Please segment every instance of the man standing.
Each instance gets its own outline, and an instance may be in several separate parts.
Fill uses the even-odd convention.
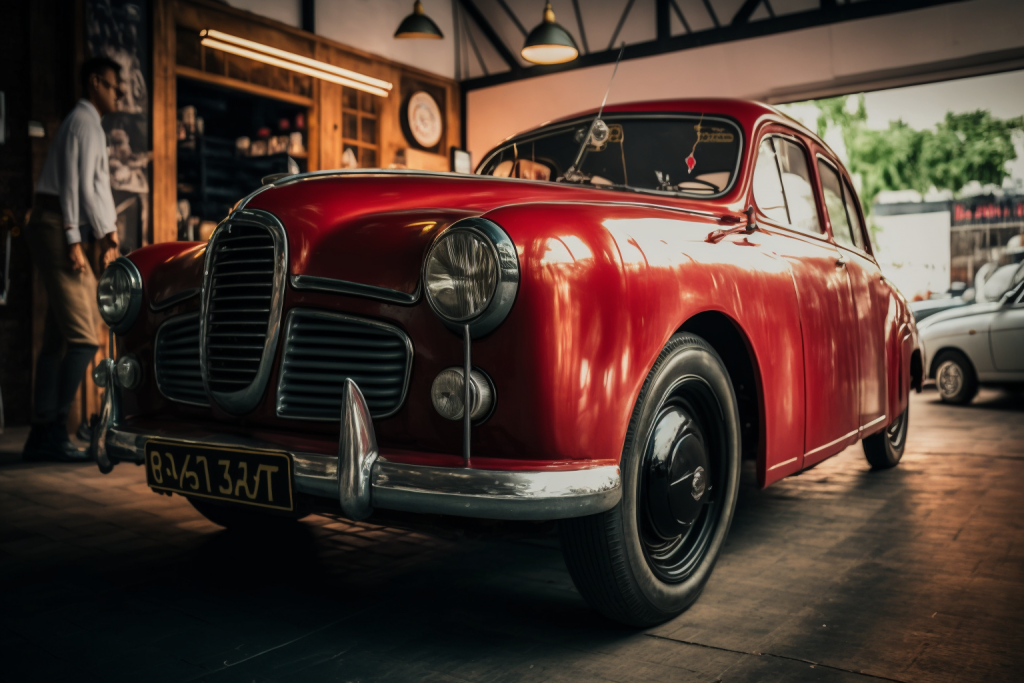
[[[87,60],[80,71],[85,98],[79,101],[54,136],[37,186],[31,219],[24,232],[32,257],[46,289],[48,301],[42,347],[37,365],[32,427],[22,455],[26,460],[51,459],[66,461],[85,461],[89,455],[71,443],[66,426],[71,404],[88,365],[98,349],[95,326],[97,313],[96,280],[82,247],[82,231],[90,229],[101,242],[103,268],[118,256],[116,213],[110,183],[105,132],[100,117],[115,111],[121,95],[120,66],[111,59],[99,57]]]

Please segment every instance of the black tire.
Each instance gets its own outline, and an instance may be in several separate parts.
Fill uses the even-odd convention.
[[[597,515],[560,521],[559,530],[562,548],[571,577],[584,599],[602,614],[630,626],[645,627],[661,623],[680,614],[699,597],[719,555],[732,520],[738,493],[741,448],[738,406],[730,378],[720,357],[703,339],[691,334],[677,334],[670,339],[655,363],[640,391],[625,439],[621,461],[622,497],[614,509]],[[696,464],[703,455],[706,466],[702,483]],[[669,455],[659,460],[658,453]]]
[[[978,393],[979,387],[977,375],[970,360],[961,352],[954,350],[948,350],[941,353],[935,361],[936,374],[935,379],[940,398],[943,402],[959,405],[969,404]]]
[[[905,447],[909,422],[909,404],[902,414],[898,417],[883,430],[865,438],[862,443],[866,458],[873,469],[887,469],[896,466],[902,457]]]
[[[244,533],[277,532],[289,528],[307,515],[303,512],[285,513],[274,513],[254,508],[249,508],[227,504],[221,504],[198,498],[188,497],[189,501],[194,508],[208,520],[228,530]]]

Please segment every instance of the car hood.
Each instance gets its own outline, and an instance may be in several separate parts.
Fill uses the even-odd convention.
[[[282,222],[289,236],[289,274],[321,277],[384,288],[410,295],[416,292],[426,251],[438,233],[459,219],[483,215],[497,207],[540,201],[574,202],[633,201],[679,207],[679,199],[601,190],[570,185],[453,174],[400,173],[382,172],[323,174],[283,180],[252,197],[245,208],[270,212]],[[702,202],[691,202],[694,207],[705,211],[717,209]]]
[[[918,329],[923,339],[930,336],[938,330],[943,322],[962,319],[970,317],[993,313],[1001,307],[1001,302],[983,302],[959,307],[935,314],[918,323]]]

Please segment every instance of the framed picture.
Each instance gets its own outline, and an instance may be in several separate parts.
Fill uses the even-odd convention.
[[[471,174],[473,172],[471,152],[455,147],[451,147],[450,153],[451,171],[457,173]]]

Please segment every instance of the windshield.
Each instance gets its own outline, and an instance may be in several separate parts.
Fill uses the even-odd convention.
[[[731,186],[739,165],[742,137],[737,125],[725,119],[711,116],[685,115],[651,117],[610,115],[601,118],[606,127],[596,127],[579,165],[578,172],[564,178],[576,157],[592,122],[592,118],[557,126],[525,136],[493,151],[480,166],[479,174],[555,182],[568,182],[619,189],[661,192],[703,197],[722,195]]]

